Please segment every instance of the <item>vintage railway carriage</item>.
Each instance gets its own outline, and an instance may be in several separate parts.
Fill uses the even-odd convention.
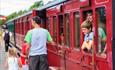
[[[42,19],[42,27],[43,27],[49,30],[53,39],[58,45],[54,47],[54,46],[48,44],[48,56],[49,64],[50,66],[58,69],[59,70],[113,70],[111,69],[115,70],[115,55],[114,57],[115,52],[114,49],[115,51],[114,45],[115,47],[115,34],[114,30],[115,26],[114,21],[115,23],[115,13],[114,15],[115,9],[115,1],[113,0],[56,0],[41,7],[28,13],[13,20],[14,22],[15,27],[16,43],[20,45],[21,45],[25,34],[26,34],[27,30],[32,29],[29,19],[30,18],[34,16],[40,16]],[[91,13],[93,15],[91,16],[93,19],[93,27],[92,31],[94,32],[94,45],[92,49],[93,50],[92,53],[87,53],[87,51],[84,55],[81,50],[81,46],[83,42],[84,38],[84,34],[82,33],[81,26],[82,22],[87,19],[87,13]],[[106,40],[103,44],[99,39],[100,39],[99,30],[101,28],[105,34]],[[113,55],[113,61],[112,58],[112,53]],[[57,46],[60,45],[62,46]]]
[[[56,2],[56,1],[54,2],[55,5],[52,3],[49,3],[49,7],[46,6],[45,8],[47,8],[46,11],[46,19],[47,19],[46,23],[46,27],[50,32],[52,36],[54,41],[62,46],[62,48],[57,47],[60,49],[58,53],[55,48],[50,46],[48,46],[48,49],[49,65],[59,66],[59,69],[62,70],[90,70],[94,69],[99,70],[111,70],[112,68],[112,30],[112,5],[111,7],[112,1],[110,0],[72,0],[61,0],[63,1],[58,4],[55,4]],[[87,18],[87,13],[90,13],[88,12],[92,13],[93,21],[94,40],[94,44],[93,50],[94,50],[92,54],[87,53],[83,54],[82,55],[81,48],[81,44],[82,46],[84,36],[80,28],[81,23]],[[98,37],[99,32],[98,28],[102,28],[106,35],[106,41],[101,48],[101,52],[103,51],[106,46],[107,49],[105,53],[106,54],[100,54],[98,51],[100,43],[98,39],[99,39],[99,35]]]

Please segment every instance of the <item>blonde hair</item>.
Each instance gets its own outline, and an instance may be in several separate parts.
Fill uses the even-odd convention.
[[[16,49],[14,48],[9,48],[9,56],[17,57],[16,56]]]

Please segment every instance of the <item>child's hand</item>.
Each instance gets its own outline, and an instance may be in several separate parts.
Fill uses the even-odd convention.
[[[25,59],[25,63],[28,64],[28,59]]]
[[[20,68],[22,67],[22,63],[20,58],[18,58],[18,64]]]
[[[6,62],[4,65],[5,70],[6,69],[8,69],[8,64]]]

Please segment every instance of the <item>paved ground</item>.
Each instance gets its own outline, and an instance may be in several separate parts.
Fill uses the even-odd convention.
[[[6,54],[4,46],[4,42],[0,37],[0,70],[7,70],[7,68],[5,68],[6,58]],[[54,67],[50,67],[50,69],[48,70],[59,70]]]
[[[6,60],[4,59],[6,59],[6,55],[4,47],[4,43],[3,40],[0,39],[0,70],[6,70],[5,65]]]

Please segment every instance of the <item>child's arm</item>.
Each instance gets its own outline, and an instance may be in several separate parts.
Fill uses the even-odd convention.
[[[8,58],[6,58],[4,66],[7,70],[8,68]]]
[[[107,44],[106,44],[104,49],[103,52],[104,54],[107,50]]]
[[[88,44],[86,41],[85,45],[86,43],[86,47],[88,50],[92,50],[91,49],[93,45],[93,41],[89,41]]]
[[[86,48],[85,41],[84,41],[81,48],[82,50]]]
[[[26,52],[25,56],[28,57],[29,53],[30,45],[28,42],[26,45]]]
[[[21,52],[20,56],[26,58],[27,56],[22,53]]]
[[[93,45],[93,41],[87,41],[89,42],[84,41],[81,48],[83,50],[86,48],[88,51],[91,50],[91,49]]]
[[[22,63],[20,58],[18,58],[18,66],[21,67],[22,67]]]

